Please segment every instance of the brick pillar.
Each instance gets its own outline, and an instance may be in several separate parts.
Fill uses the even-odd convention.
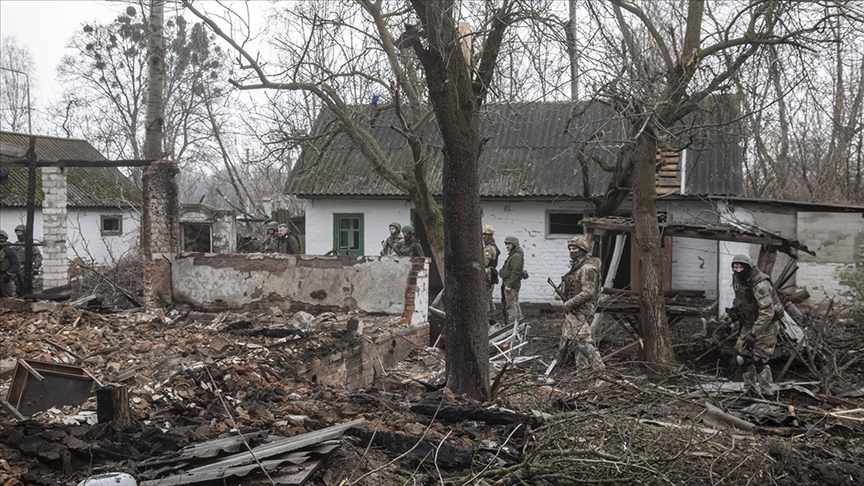
[[[67,233],[67,192],[66,169],[55,167],[42,167],[41,171],[42,189],[44,196],[42,204],[43,230],[43,246],[41,250],[43,255],[43,287],[47,289],[68,284]]]
[[[147,309],[165,308],[172,302],[171,263],[180,246],[180,208],[178,196],[179,192],[177,177],[179,170],[173,162],[161,160],[153,163],[143,171],[142,178],[143,187],[142,244],[145,261],[144,304]]]
[[[428,307],[429,303],[428,288],[428,284],[429,266],[431,259],[422,257],[411,257],[412,267],[407,280],[405,295],[405,306],[400,319],[400,324],[420,324],[428,322]]]

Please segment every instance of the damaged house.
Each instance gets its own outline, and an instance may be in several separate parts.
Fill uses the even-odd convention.
[[[58,235],[65,235],[65,251],[67,259],[100,264],[113,264],[138,245],[142,191],[116,167],[53,167],[49,170],[37,168],[35,200],[34,241],[38,243],[44,239],[45,205],[46,194],[52,204],[62,205],[65,211],[58,212],[52,207],[50,214],[58,220]],[[13,228],[27,221],[28,168],[3,165],[8,172],[8,180],[0,189],[6,194],[0,201],[0,227],[14,239]],[[41,136],[36,137],[36,153],[38,161],[103,161],[108,160],[86,140]],[[20,160],[27,155],[30,135],[0,131],[0,161]]]
[[[502,250],[504,236],[517,236],[525,252],[525,267],[531,277],[522,283],[521,300],[526,303],[548,303],[552,300],[547,278],[557,281],[569,269],[565,241],[573,235],[587,233],[581,221],[594,215],[596,206],[590,199],[604,196],[610,177],[597,161],[613,165],[626,127],[601,104],[545,103],[486,105],[481,113],[481,136],[487,140],[480,161],[480,196],[484,221],[496,229],[496,239]],[[743,197],[743,151],[738,134],[716,122],[702,124],[715,129],[694,129],[675,143],[686,148],[658,154],[657,188],[659,217],[668,221],[685,221],[708,225],[727,225],[732,230],[761,233],[764,228],[810,247],[817,256],[799,254],[798,270],[787,284],[807,287],[814,302],[844,291],[836,270],[854,262],[855,249],[864,234],[863,208],[760,200]],[[410,199],[380,177],[343,132],[317,140],[314,148],[305,150],[293,173],[288,191],[306,200],[306,247],[309,254],[338,253],[377,255],[390,222],[413,223],[422,242],[426,233]],[[671,290],[702,290],[709,299],[719,299],[720,309],[732,302],[730,261],[735,254],[744,252],[759,257],[759,244],[672,236],[665,239],[664,286]],[[375,138],[397,168],[411,158],[405,139],[391,126],[399,126],[393,112],[365,107],[357,109],[357,119]],[[613,288],[638,288],[637,256],[628,237]],[[429,183],[440,196],[443,159],[441,136],[434,123],[430,139]],[[340,248],[339,236],[347,227],[352,234],[353,247]],[[325,112],[315,124],[316,133],[324,133],[330,121]],[[429,288],[434,292],[442,284],[432,264]],[[774,268],[775,277],[784,269],[789,258],[782,254]],[[733,118],[722,110],[708,110],[700,116]],[[632,207],[629,199],[619,209],[618,216],[629,216]],[[603,255],[608,266],[610,255]]]

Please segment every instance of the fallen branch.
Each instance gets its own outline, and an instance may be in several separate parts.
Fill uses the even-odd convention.
[[[89,271],[106,281],[113,288],[118,291],[132,304],[137,307],[143,307],[141,303],[134,297],[132,293],[117,284],[112,280],[94,268],[83,263],[77,260],[73,260],[73,263],[80,267]]]

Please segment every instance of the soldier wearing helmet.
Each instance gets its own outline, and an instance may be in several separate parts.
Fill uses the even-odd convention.
[[[497,269],[498,259],[500,255],[500,251],[495,241],[494,236],[495,231],[491,224],[483,224],[482,229],[483,255],[484,267],[489,298],[489,319],[490,325],[495,323],[493,317],[495,313],[495,307],[493,295],[494,288],[499,282],[499,277]]]
[[[524,269],[524,252],[520,246],[518,239],[514,236],[507,236],[504,241],[508,252],[508,256],[499,274],[501,280],[502,290],[502,302],[504,306],[505,324],[508,325],[516,323],[523,318],[519,302],[519,292],[521,288],[521,280],[528,277]]]
[[[414,232],[415,231],[412,225],[409,224],[402,227],[402,232],[404,236],[404,240],[398,251],[403,256],[415,257],[413,256],[425,257],[425,255],[421,243],[416,238]]]
[[[266,228],[267,236],[263,244],[264,252],[271,253],[277,252],[278,244],[278,230],[279,224],[275,221],[271,221],[267,223]]]
[[[7,244],[8,238],[8,234],[4,231],[0,229],[0,297],[14,297],[16,294],[16,289],[14,281],[14,277],[21,270],[21,266],[17,251]]]
[[[382,249],[380,253],[381,256],[401,256],[399,249],[402,245],[404,241],[401,231],[401,225],[397,222],[392,222],[389,226],[389,237],[382,242]]]
[[[590,244],[584,236],[575,236],[568,240],[568,248],[570,259],[570,271],[562,277],[565,319],[559,344],[558,362],[564,364],[572,355],[578,369],[603,370],[605,366],[599,353],[595,346],[590,326],[593,319],[600,291],[601,261],[597,258],[589,255]]]
[[[749,255],[739,254],[733,257],[732,265],[733,273],[733,288],[736,294],[732,307],[738,311],[740,326],[740,334],[736,344],[736,363],[744,370],[743,377],[749,395],[756,398],[764,398],[764,395],[773,395],[773,379],[770,367],[767,362],[773,354],[779,329],[779,322],[783,315],[784,308],[769,277],[755,267]]]

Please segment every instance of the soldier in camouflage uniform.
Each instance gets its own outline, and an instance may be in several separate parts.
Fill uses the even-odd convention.
[[[271,253],[277,252],[278,244],[278,229],[279,225],[276,221],[272,221],[266,224],[267,237],[263,243],[264,252]]]
[[[10,246],[5,246],[9,237],[5,231],[0,230],[0,243],[5,244],[0,247],[0,297],[15,297],[16,291],[14,280],[15,275],[20,271],[21,267],[17,252]]]
[[[404,238],[401,232],[402,227],[398,222],[394,222],[389,225],[390,236],[382,242],[382,249],[380,253],[381,256],[401,256],[399,249],[404,242]]]
[[[277,245],[276,250],[277,253],[288,254],[300,254],[301,250],[299,238],[294,233],[290,231],[287,224],[279,224],[277,230],[279,235],[276,241]]]
[[[398,249],[399,253],[403,256],[413,257],[417,256],[422,257],[426,257],[421,244],[418,239],[417,240],[413,226],[409,225],[404,225],[402,228],[402,232],[404,236],[404,240],[402,244]]]
[[[496,324],[493,318],[496,312],[493,294],[495,286],[498,284],[499,280],[497,268],[498,260],[500,253],[494,238],[494,228],[488,224],[482,225],[483,256],[489,302],[489,321],[490,325]]]
[[[23,225],[17,225],[14,230],[17,238],[18,247],[12,247],[17,251],[19,259],[22,265],[22,270],[16,274],[15,279],[16,291],[19,297],[23,295],[25,274],[23,270],[23,265],[25,261],[25,237],[26,227]],[[32,274],[37,276],[42,265],[43,257],[38,246],[32,246]]]
[[[601,264],[599,258],[588,255],[589,243],[583,236],[574,236],[568,242],[568,248],[571,260],[571,269],[562,279],[565,317],[559,348],[558,360],[562,365],[573,354],[578,369],[605,370],[601,355],[595,347],[590,325],[594,317],[600,290]]]
[[[764,398],[764,395],[773,395],[773,379],[770,367],[767,362],[773,354],[776,345],[779,328],[779,321],[785,311],[769,277],[755,268],[749,255],[739,254],[734,257],[732,263],[735,298],[732,306],[739,311],[741,329],[736,345],[737,354],[736,359],[739,366],[744,370],[743,377],[748,394],[756,398]]]
[[[505,310],[506,325],[514,324],[521,320],[523,316],[519,302],[519,292],[521,288],[521,282],[523,278],[527,278],[527,274],[524,269],[524,251],[519,245],[518,239],[514,236],[507,236],[504,241],[508,252],[508,256],[499,274],[501,280],[502,290],[502,298]]]

